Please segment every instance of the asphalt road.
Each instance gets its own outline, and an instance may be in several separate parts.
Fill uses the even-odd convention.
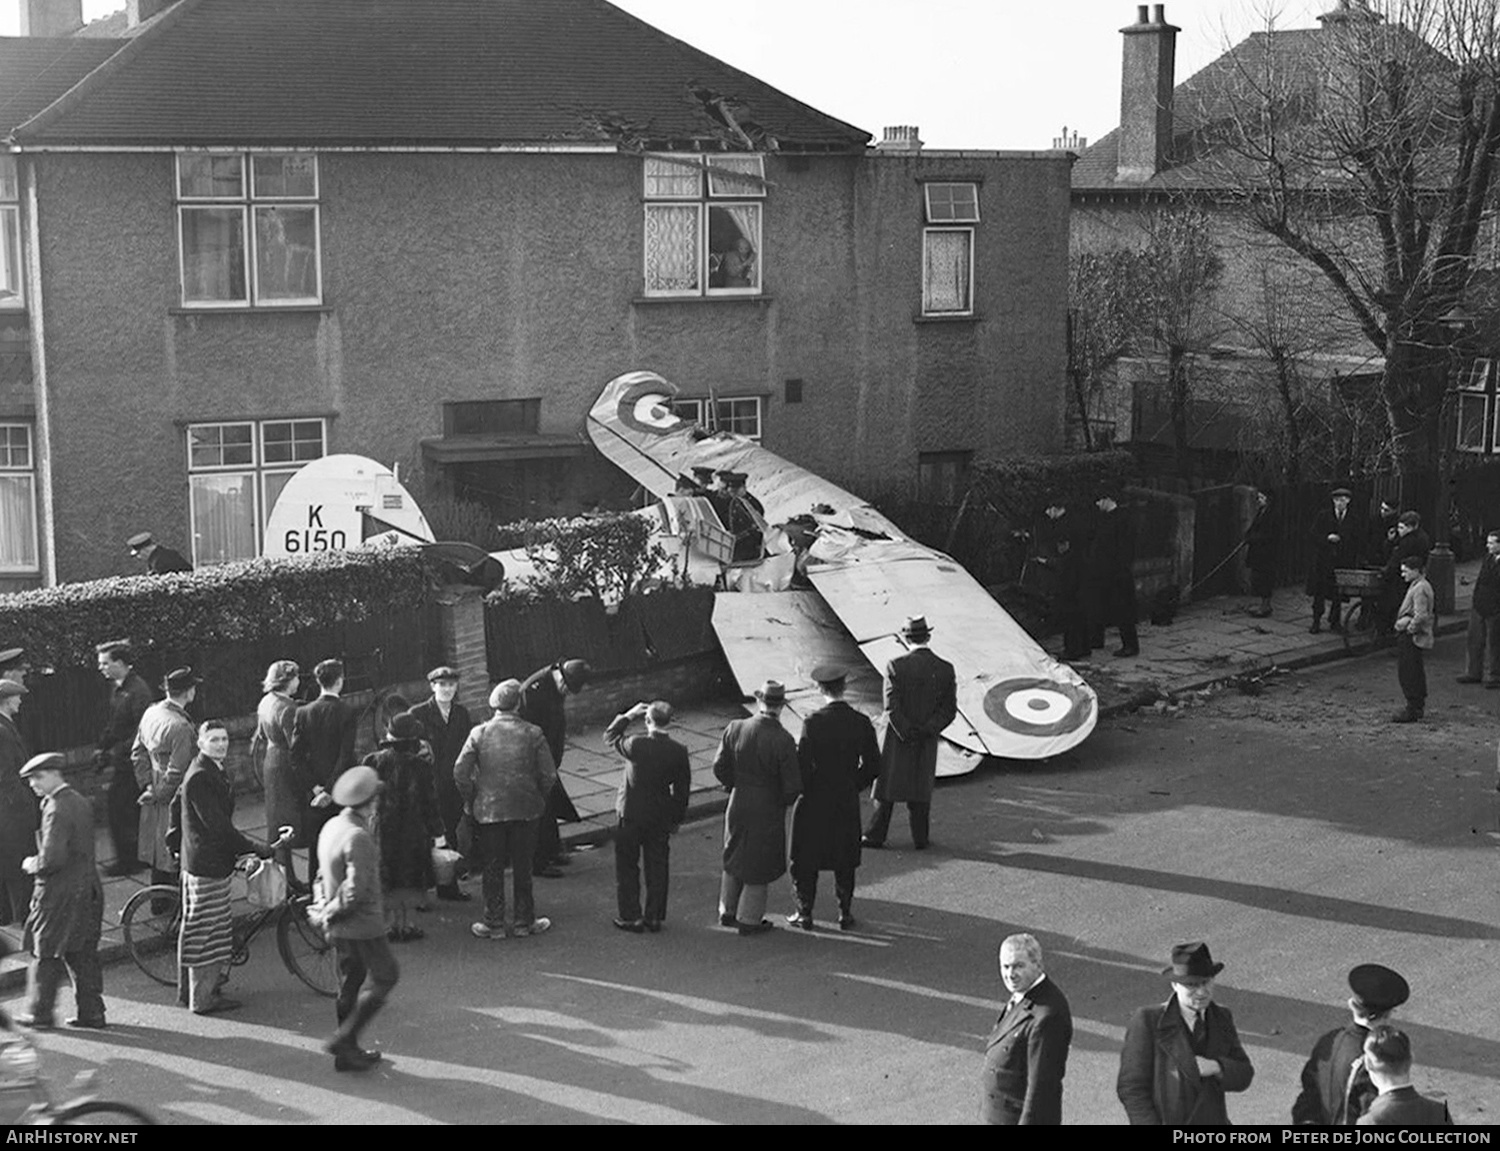
[[[539,910],[557,923],[546,937],[498,942],[473,940],[466,909],[426,915],[427,940],[397,947],[404,980],[369,1034],[390,1060],[370,1075],[337,1075],[318,1045],[332,1027],[331,1004],[303,991],[280,966],[268,935],[233,985],[247,1007],[234,1015],[199,1019],[171,1006],[172,994],[124,966],[106,970],[111,1031],[46,1036],[49,1064],[59,1076],[107,1060],[99,1091],[152,1106],[169,1122],[579,1122],[946,1123],[972,1120],[979,1052],[997,1009],[996,944],[1010,931],[1031,930],[1045,945],[1048,971],[1072,999],[1076,1029],[1063,1106],[1068,1122],[1123,1123],[1113,1087],[1123,1029],[1134,1006],[1165,1000],[1170,990],[1158,971],[1173,943],[1203,937],[1226,965],[1217,997],[1232,1009],[1257,1071],[1252,1088],[1229,1101],[1236,1122],[1285,1122],[1302,1062],[1318,1034],[1346,1018],[1344,973],[1354,962],[1382,961],[1406,973],[1415,992],[1402,1017],[1414,1040],[1419,1088],[1446,1096],[1459,1122],[1492,1122],[1500,1112],[1500,843],[1494,785],[1499,694],[1453,684],[1462,639],[1446,640],[1433,660],[1430,722],[1416,728],[1385,723],[1398,703],[1393,660],[1383,655],[1274,679],[1260,696],[1226,692],[1174,713],[1144,713],[1108,723],[1066,762],[984,772],[939,788],[932,851],[913,853],[898,813],[890,850],[865,853],[854,933],[782,931],[746,940],[715,926],[719,833],[715,820],[685,827],[674,843],[671,915],[662,935],[632,936],[614,930],[611,850],[580,854],[565,880],[539,880]],[[773,911],[791,909],[786,880],[775,888]],[[831,875],[818,910],[825,924],[832,905]]]

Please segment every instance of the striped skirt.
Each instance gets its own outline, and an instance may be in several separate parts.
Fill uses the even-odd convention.
[[[184,872],[182,876],[182,916],[178,955],[180,965],[186,967],[229,963],[233,949],[230,889],[231,879],[198,877]]]

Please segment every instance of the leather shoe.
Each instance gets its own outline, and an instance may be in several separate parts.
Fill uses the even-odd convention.
[[[885,845],[883,841],[879,842],[875,841],[867,836],[861,836],[861,846],[865,848],[878,850],[883,849]]]
[[[719,922],[722,927],[736,927],[738,922],[735,915],[728,913],[721,913],[719,917]]]
[[[14,1023],[33,1030],[53,1030],[56,1025],[52,1018],[42,1018],[27,1014],[17,1014],[13,1018]]]
[[[627,932],[639,934],[644,932],[645,928],[644,920],[627,920],[619,917],[613,918],[613,924],[616,928]]]
[[[244,1005],[241,1001],[219,994],[203,1007],[196,1010],[193,1014],[208,1015],[222,1013],[237,1010]]]
[[[369,1070],[382,1061],[381,1052],[354,1048],[333,1050],[335,1061],[335,1070],[339,1072],[360,1071]]]
[[[840,930],[847,931],[851,930],[855,927],[857,922],[854,916],[849,911],[844,911],[839,915],[838,925]]]
[[[644,929],[650,933],[659,933],[662,929],[662,924],[660,921],[646,920],[642,922]]]
[[[739,935],[746,936],[762,934],[774,930],[775,925],[769,919],[762,919],[758,924],[747,924],[736,922]]]
[[[71,1028],[79,1029],[102,1030],[107,1029],[107,1022],[104,1018],[92,1019],[87,1019],[80,1017],[74,1017],[66,1020],[66,1025]]]
[[[1407,709],[1397,713],[1391,717],[1391,722],[1401,724],[1406,724],[1420,722],[1422,718],[1422,713],[1414,711],[1410,709]]]
[[[1138,656],[1140,649],[1137,647],[1122,647],[1114,651],[1115,657],[1125,657],[1125,658]]]
[[[800,928],[805,931],[814,931],[814,921],[810,913],[801,910],[784,916],[788,926]]]
[[[549,864],[541,868],[532,870],[535,877],[552,878],[560,878],[564,876],[563,870],[552,864]]]
[[[1308,630],[1310,634],[1319,634],[1322,630],[1322,626],[1320,621],[1314,620]]]

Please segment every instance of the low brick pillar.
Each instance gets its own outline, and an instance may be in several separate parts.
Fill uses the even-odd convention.
[[[476,587],[449,584],[440,590],[436,597],[441,663],[454,667],[460,674],[458,699],[477,721],[489,715],[488,698],[491,687],[489,675],[484,613],[484,596]]]

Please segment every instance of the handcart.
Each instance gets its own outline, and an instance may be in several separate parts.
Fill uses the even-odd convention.
[[[1337,591],[1348,600],[1338,630],[1347,648],[1349,644],[1350,620],[1355,617],[1354,601],[1359,601],[1359,611],[1362,616],[1374,618],[1378,611],[1380,602],[1385,592],[1385,578],[1383,570],[1371,568],[1334,568]]]

